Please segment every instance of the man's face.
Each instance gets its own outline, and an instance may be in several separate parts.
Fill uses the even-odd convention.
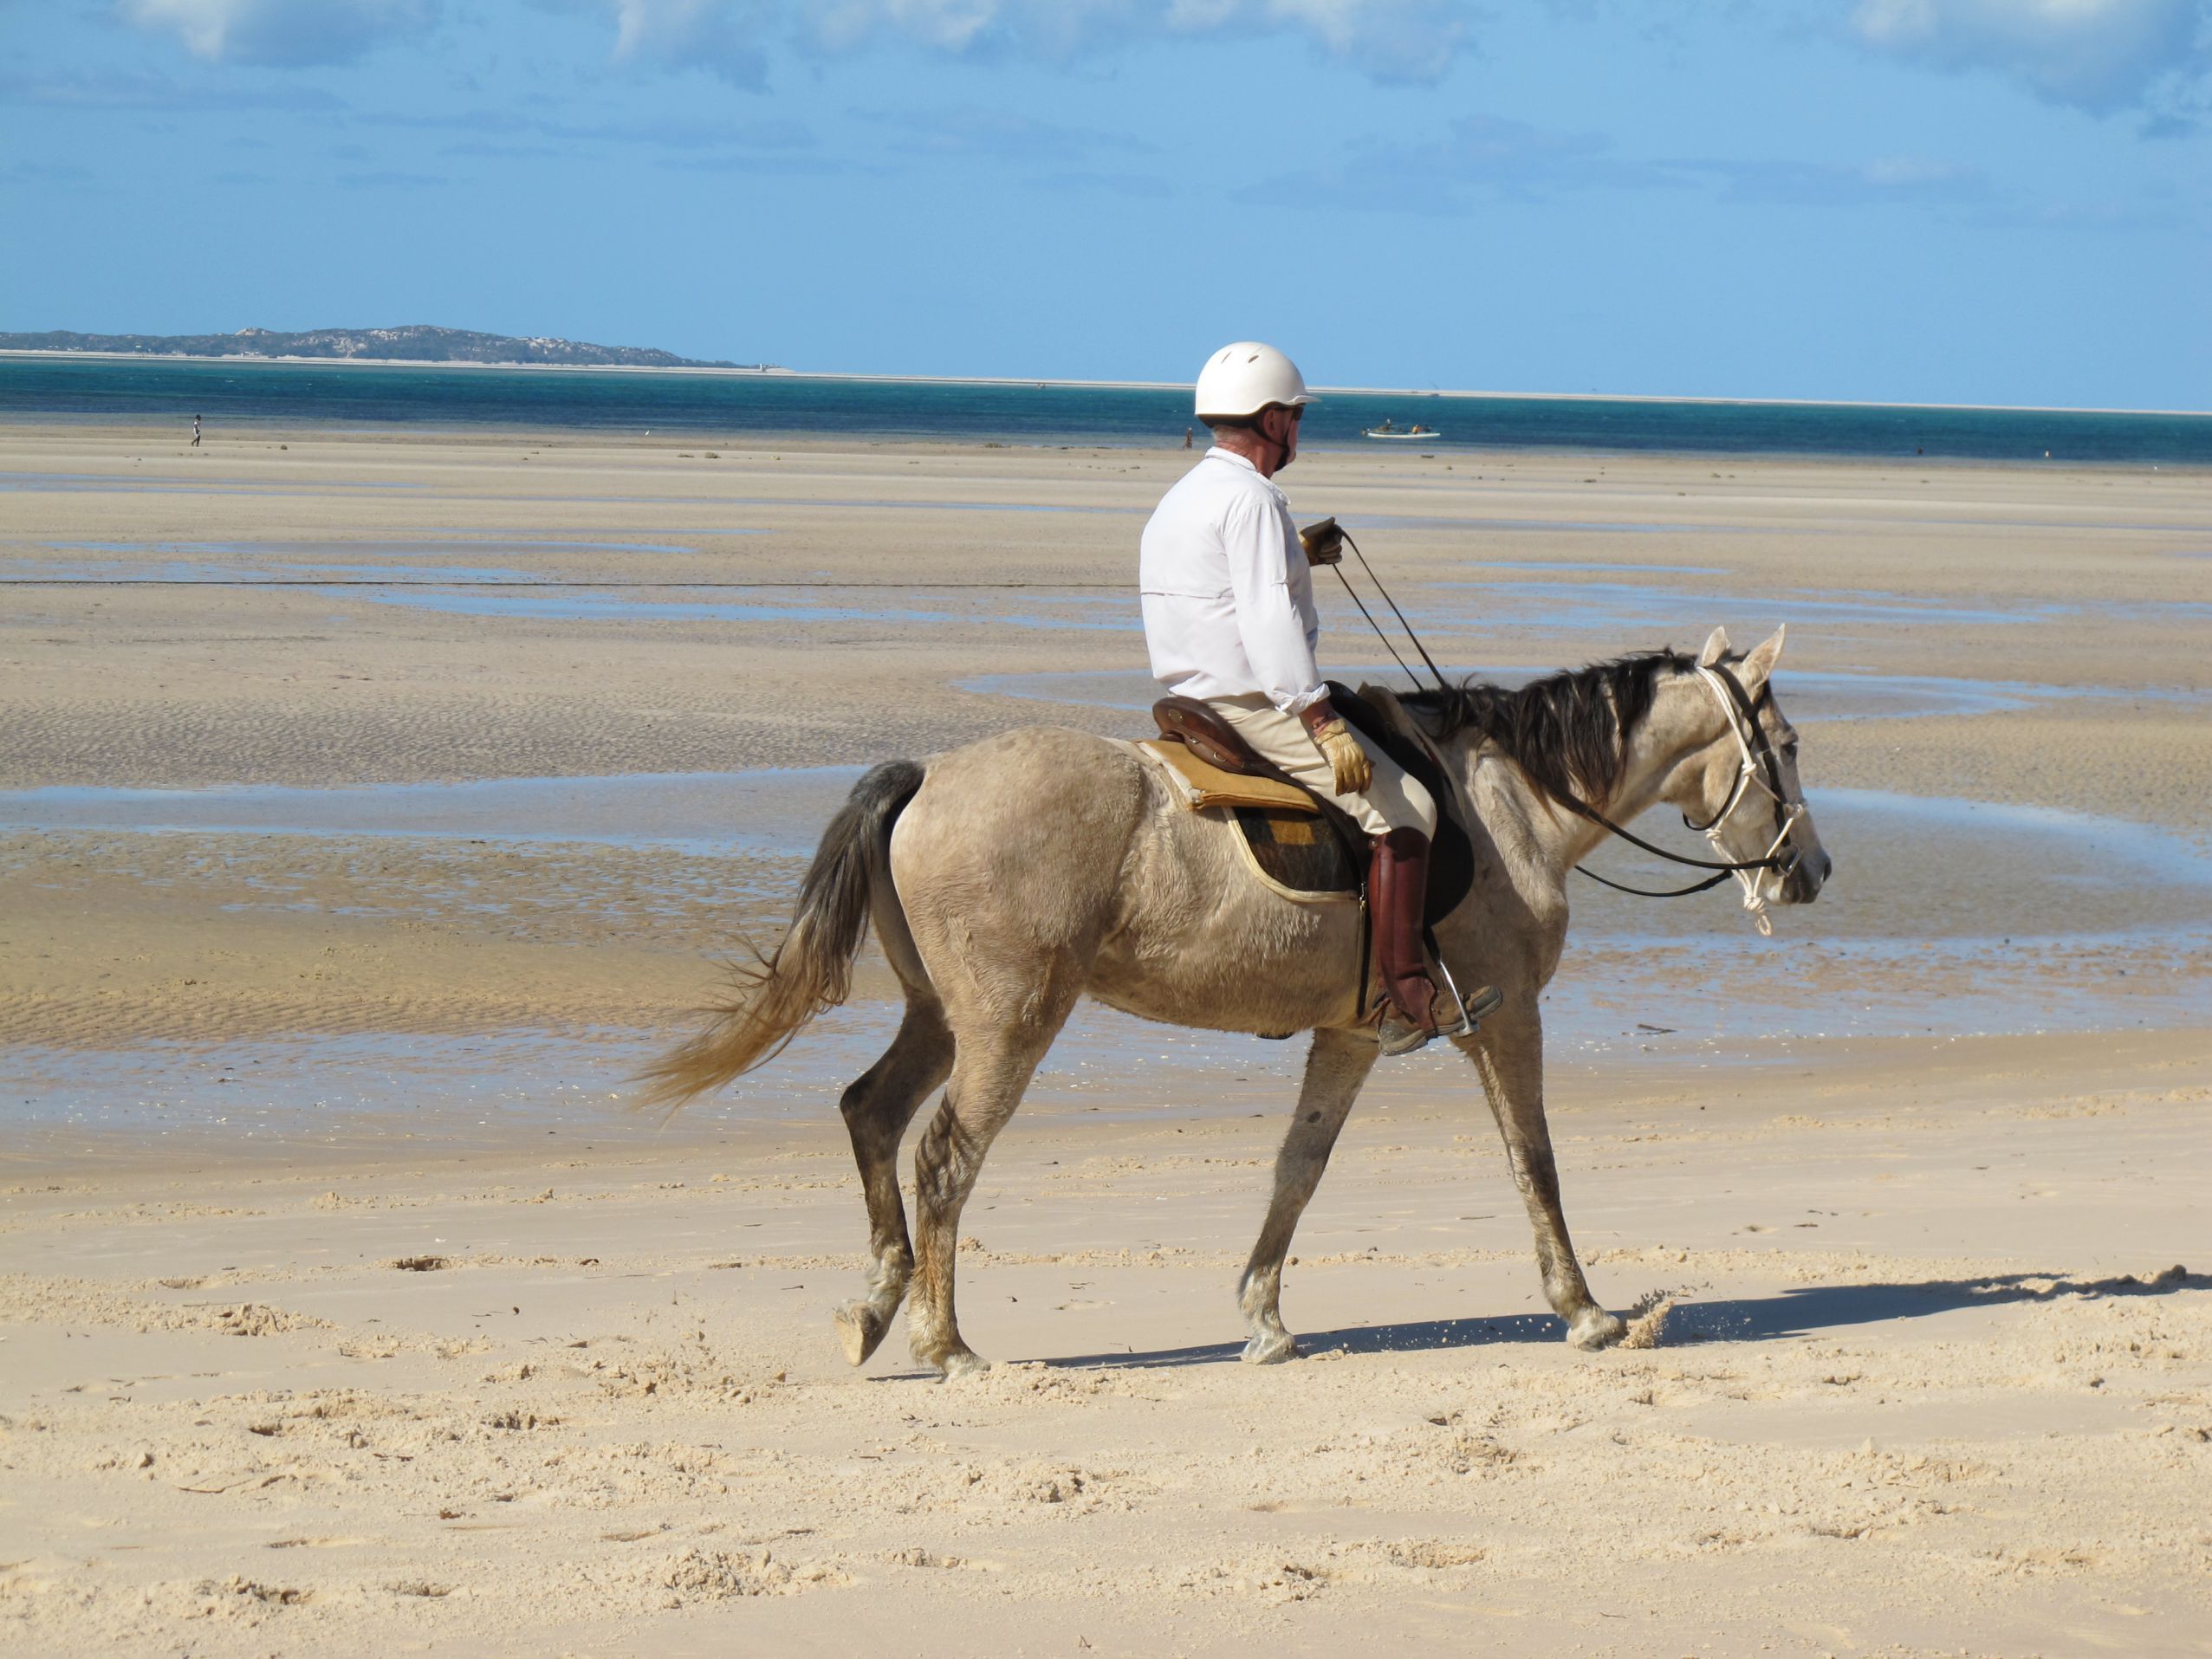
[[[1303,406],[1273,405],[1262,412],[1261,424],[1263,434],[1284,451],[1277,468],[1288,465],[1296,457]]]

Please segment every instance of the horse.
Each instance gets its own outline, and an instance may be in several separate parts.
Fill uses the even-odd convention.
[[[1278,1036],[1312,1032],[1296,1111],[1275,1161],[1273,1197],[1236,1289],[1251,1363],[1285,1361],[1298,1351],[1280,1314],[1281,1275],[1294,1232],[1379,1050],[1363,989],[1360,905],[1295,901],[1255,878],[1226,812],[1191,812],[1134,745],[1061,728],[1027,726],[928,759],[879,764],[860,779],[823,834],[782,943],[746,966],[704,1029],[645,1071],[645,1104],[678,1105],[767,1062],[818,1014],[846,1001],[865,930],[871,925],[905,993],[905,1015],[887,1050],[840,1098],[870,1222],[865,1293],[833,1312],[846,1358],[865,1364],[907,1295],[912,1358],[950,1379],[987,1366],[961,1338],[954,1308],[957,1223],[987,1153],[1080,996],[1165,1024]],[[1567,876],[1610,833],[1661,802],[1696,820],[1763,926],[1767,904],[1812,903],[1833,868],[1802,798],[1795,734],[1772,686],[1783,632],[1739,656],[1717,628],[1696,658],[1663,648],[1561,671],[1513,690],[1470,683],[1372,700],[1442,762],[1476,867],[1467,894],[1433,929],[1439,956],[1457,985],[1495,987],[1503,1003],[1453,1043],[1475,1064],[1530,1221],[1542,1289],[1575,1347],[1602,1350],[1624,1335],[1624,1322],[1593,1299],[1571,1241],[1544,1108],[1541,995],[1559,964],[1569,923]],[[896,1165],[903,1135],[923,1102],[942,1085],[945,1091],[913,1157],[918,1243],[911,1241]]]

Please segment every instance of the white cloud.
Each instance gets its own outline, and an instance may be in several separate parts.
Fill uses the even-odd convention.
[[[613,25],[613,61],[639,66],[702,68],[745,87],[764,85],[770,50],[786,46],[813,53],[850,54],[890,42],[953,55],[1023,57],[1054,62],[1149,42],[1303,36],[1331,56],[1378,81],[1429,83],[1441,78],[1469,41],[1474,0],[530,0],[545,10],[603,16]],[[298,66],[347,61],[389,38],[422,33],[437,20],[444,0],[109,0],[118,16],[133,25],[176,36],[193,55],[209,60]]]
[[[1469,38],[1468,8],[1443,0],[1263,0],[1262,3],[1239,10],[1262,13],[1272,23],[1303,29],[1319,39],[1333,55],[1351,62],[1372,77],[1381,81],[1424,82],[1439,80]]]
[[[1081,28],[1099,13],[1117,10],[1109,0],[1068,0],[1058,6],[1029,7],[1007,4],[1004,0],[829,0],[808,9],[807,28],[822,43],[837,48],[859,47],[881,33],[895,32],[937,49],[957,52],[970,49],[989,30],[1006,21],[1005,13],[1033,11],[1041,15],[1018,22],[1045,23],[1048,32],[1057,27]]]
[[[765,84],[767,62],[761,40],[777,19],[775,0],[611,0],[618,32],[613,55],[618,62],[702,68],[735,85],[756,89]]]
[[[147,29],[175,34],[191,54],[207,60],[290,66],[336,62],[356,57],[386,37],[423,32],[437,20],[440,0],[116,0],[116,10],[126,22]]]
[[[1945,71],[1988,70],[2020,81],[2048,100],[2103,114],[2144,102],[2164,82],[2200,74],[2212,62],[2212,0],[1859,0],[1851,26],[1862,42],[1896,57]]]
[[[1468,36],[1469,0],[604,0],[617,22],[617,58],[699,64],[720,71],[734,58],[757,68],[766,44],[780,37],[823,53],[856,52],[888,41],[958,55],[1015,55],[1054,61],[1147,40],[1301,34],[1362,73],[1379,81],[1434,81],[1446,71]]]

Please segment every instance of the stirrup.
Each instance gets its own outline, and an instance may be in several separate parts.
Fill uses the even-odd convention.
[[[1459,1011],[1456,1024],[1448,1030],[1439,1022],[1439,1034],[1454,1037],[1474,1035],[1482,1020],[1502,1007],[1502,993],[1494,986],[1479,986],[1471,995],[1463,996],[1440,956],[1433,959],[1441,975],[1452,1008]]]
[[[1386,1000],[1376,1016],[1378,1045],[1382,1056],[1392,1057],[1415,1052],[1438,1037],[1456,1039],[1475,1034],[1482,1020],[1502,1007],[1503,995],[1495,986],[1482,985],[1470,995],[1463,995],[1440,956],[1430,959],[1443,980],[1443,988],[1432,990],[1429,1012],[1435,1024],[1425,1027],[1411,1023]],[[1447,1011],[1443,1018],[1436,1018],[1439,1006]]]

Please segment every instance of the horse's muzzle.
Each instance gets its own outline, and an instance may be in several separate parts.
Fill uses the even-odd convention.
[[[1781,895],[1784,904],[1800,904],[1813,903],[1833,869],[1833,860],[1824,849],[1794,860],[1784,875],[1781,885]]]

